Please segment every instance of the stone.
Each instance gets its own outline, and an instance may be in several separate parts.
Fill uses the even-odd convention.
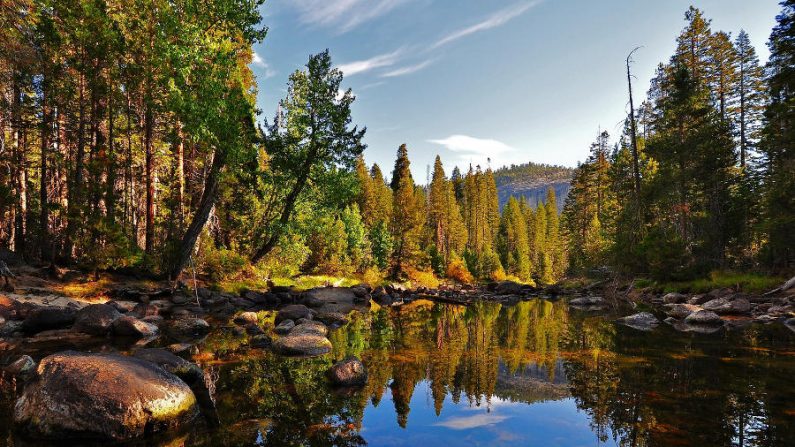
[[[687,300],[687,296],[680,293],[673,292],[665,295],[662,298],[664,304],[678,304],[683,303]]]
[[[196,300],[194,299],[196,298],[181,294],[178,294],[173,296],[171,300],[173,304],[178,305],[184,305],[192,302]]]
[[[685,318],[684,322],[690,325],[722,325],[723,321],[720,316],[715,313],[711,311],[702,309],[692,313]]]
[[[138,303],[131,301],[127,301],[111,300],[104,304],[110,305],[115,308],[118,312],[123,313],[128,313],[134,310]]]
[[[123,316],[113,321],[112,330],[115,335],[138,338],[152,337],[158,335],[159,331],[158,327],[154,324],[143,321],[131,316]]]
[[[204,380],[204,372],[199,366],[174,354],[163,348],[148,348],[136,351],[133,356],[153,363],[181,379],[189,385],[196,383]]]
[[[322,322],[329,326],[340,326],[344,325],[348,323],[348,317],[344,314],[340,312],[318,312],[318,314],[314,316],[314,319]]]
[[[701,305],[705,303],[711,299],[707,294],[698,294],[690,298],[687,302],[689,304],[697,305]]]
[[[307,333],[301,334],[291,334],[293,333],[281,337],[274,341],[273,346],[274,351],[280,354],[285,355],[314,356],[326,354],[332,350],[332,343],[325,337],[320,335]]]
[[[292,328],[289,333],[290,335],[305,334],[313,334],[322,336],[326,336],[328,334],[328,330],[326,326],[321,322],[308,320],[304,320],[299,324]]]
[[[274,331],[278,334],[286,334],[290,332],[295,326],[295,322],[292,320],[288,319],[283,321],[275,327]]]
[[[355,297],[359,298],[363,298],[368,295],[368,289],[365,287],[361,285],[353,287],[351,289]]]
[[[746,299],[741,297],[737,298],[727,297],[726,296],[711,300],[703,304],[703,309],[714,312],[719,315],[738,314],[742,314],[750,312],[751,308],[750,302]]]
[[[76,313],[75,309],[69,307],[49,306],[45,306],[36,308],[29,312],[23,323],[22,328],[25,333],[34,333],[52,329],[58,329],[65,328],[72,325],[75,320]]]
[[[582,297],[573,299],[569,301],[569,305],[576,306],[588,306],[603,305],[605,300],[601,297],[593,296],[588,296],[586,297]]]
[[[685,318],[692,313],[703,309],[699,306],[690,304],[665,304],[666,311],[665,309],[666,314],[676,319],[681,320]]]
[[[182,342],[184,343],[177,343],[171,344],[167,346],[166,347],[167,350],[175,354],[182,353],[187,351],[191,349],[194,345],[190,343],[186,343]]]
[[[258,317],[257,313],[253,312],[243,312],[235,317],[233,321],[236,324],[244,326],[248,324],[258,324]]]
[[[168,326],[168,334],[179,338],[197,338],[206,335],[210,330],[210,325],[204,319],[198,318],[181,318],[170,322]]]
[[[111,329],[112,325],[115,320],[123,315],[112,306],[105,304],[93,304],[85,307],[77,312],[73,329],[76,331],[94,335],[106,335]]]
[[[25,388],[14,409],[14,421],[17,427],[31,436],[66,443],[71,439],[89,439],[119,442],[178,427],[189,422],[198,414],[195,395],[186,383],[158,366],[145,360],[117,355],[80,353],[68,351],[43,358],[37,370],[37,376]]]
[[[35,361],[29,355],[22,355],[20,358],[5,367],[4,371],[12,375],[12,376],[24,379],[31,377],[35,372],[37,366]]]
[[[249,346],[253,348],[266,349],[271,347],[273,342],[271,338],[264,334],[259,334],[261,335],[256,335],[252,337],[249,341]]]
[[[244,293],[243,292],[242,297],[256,304],[264,305],[268,304],[268,300],[267,295],[263,293],[254,291],[248,291]]]
[[[366,384],[368,375],[364,366],[360,360],[354,356],[350,356],[333,365],[328,372],[329,378],[334,385],[344,387],[363,386]]]
[[[393,304],[394,303],[394,299],[392,295],[388,294],[381,294],[379,295],[373,295],[373,300],[377,303],[382,306],[389,306]]]
[[[256,324],[252,323],[245,326],[244,327],[247,334],[252,336],[256,335],[260,335],[265,333],[263,329]]]
[[[639,313],[617,319],[617,322],[633,328],[635,329],[647,331],[653,329],[659,324],[659,321],[653,314],[646,312]]]
[[[309,308],[305,306],[300,304],[294,305],[289,305],[279,310],[275,318],[275,323],[278,324],[287,319],[296,320],[300,318],[312,319],[312,312]]]

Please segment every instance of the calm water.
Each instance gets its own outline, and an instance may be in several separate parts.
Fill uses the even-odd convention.
[[[374,309],[366,314],[355,314],[348,325],[332,333],[333,353],[321,358],[304,359],[284,358],[259,350],[247,351],[244,339],[220,329],[206,339],[195,359],[216,376],[216,396],[222,427],[214,432],[200,426],[163,445],[246,446],[324,445],[421,446],[427,445],[652,446],[795,446],[795,334],[782,325],[758,326],[706,335],[682,334],[664,325],[649,334],[613,324],[608,317],[572,312],[561,302],[540,301],[527,301],[514,306],[490,304],[463,307],[420,301],[393,309]],[[362,390],[334,390],[328,387],[324,374],[332,362],[351,354],[359,356],[368,368],[369,381]]]

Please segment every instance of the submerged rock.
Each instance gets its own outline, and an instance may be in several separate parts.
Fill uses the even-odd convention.
[[[158,335],[159,331],[158,327],[154,324],[143,321],[131,316],[122,316],[114,321],[112,326],[114,334],[121,336],[141,338],[154,336]]]
[[[312,311],[304,305],[297,304],[295,305],[289,305],[279,310],[275,318],[275,323],[278,324],[285,320],[297,320],[301,318],[312,319]]]
[[[25,333],[37,333],[45,330],[66,328],[74,323],[76,314],[76,310],[70,307],[48,306],[34,308],[28,313],[23,323],[22,328]]]
[[[636,329],[645,331],[653,329],[659,324],[659,321],[653,314],[646,312],[639,313],[618,319],[617,322]]]
[[[38,376],[27,386],[15,405],[14,420],[18,427],[36,437],[66,442],[71,439],[95,439],[119,441],[131,439],[173,428],[194,418],[197,413],[196,398],[187,384],[174,375],[145,360],[115,355],[99,354],[87,354],[67,351],[44,358],[38,368]]]
[[[715,313],[711,311],[702,309],[694,312],[687,316],[684,320],[685,324],[695,325],[718,326],[722,325],[723,321],[720,316]]]
[[[325,337],[321,335],[309,333],[291,334],[281,337],[274,341],[273,346],[275,352],[285,355],[292,355],[313,356],[326,354],[332,350],[332,343]]]
[[[367,373],[365,368],[361,361],[356,356],[350,356],[345,359],[334,364],[328,372],[329,377],[334,385],[347,387],[356,386],[362,386],[366,384],[367,378]]]
[[[106,335],[110,330],[114,321],[122,316],[117,309],[110,305],[104,304],[93,304],[85,307],[77,312],[73,329],[76,331],[94,335]]]
[[[699,306],[690,304],[668,304],[665,311],[667,315],[680,320],[685,318],[694,312],[696,312],[703,309]]]
[[[179,338],[194,338],[206,335],[210,330],[210,325],[204,320],[200,318],[182,318],[170,322],[168,329],[168,333],[173,336]]]
[[[671,292],[667,294],[662,297],[663,303],[668,304],[676,304],[683,303],[687,300],[687,296],[680,293]]]
[[[722,298],[717,298],[704,303],[702,307],[706,310],[714,312],[719,315],[724,314],[741,314],[749,312],[751,309],[751,304],[747,299],[743,298],[721,297]]]
[[[306,334],[313,334],[322,336],[326,336],[328,334],[328,330],[326,326],[321,322],[309,320],[304,320],[290,330],[289,335]]]

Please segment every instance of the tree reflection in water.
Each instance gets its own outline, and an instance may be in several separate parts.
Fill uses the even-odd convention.
[[[490,409],[493,399],[528,404],[570,398],[588,417],[593,434],[602,442],[613,440],[621,446],[716,445],[766,446],[795,445],[795,402],[791,378],[795,372],[795,343],[790,332],[778,326],[758,327],[707,336],[680,334],[665,326],[647,334],[614,325],[609,318],[569,313],[564,303],[533,299],[510,306],[483,302],[466,307],[419,301],[396,308],[374,308],[367,314],[352,314],[350,322],[330,335],[334,348],[330,355],[309,359],[290,359],[266,353],[223,364],[218,387],[218,405],[224,428],[214,433],[192,434],[192,443],[210,445],[366,445],[363,418],[368,406],[381,408],[387,391],[395,408],[396,430],[411,430],[410,407],[417,385],[426,381],[436,416],[442,415],[448,395],[453,403]],[[368,367],[369,379],[363,390],[332,390],[324,375],[330,364],[349,355],[358,355]],[[212,336],[205,349],[212,347]]]

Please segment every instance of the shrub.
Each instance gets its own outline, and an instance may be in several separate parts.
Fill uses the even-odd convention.
[[[474,282],[474,278],[467,268],[466,263],[459,257],[454,254],[451,258],[446,270],[446,277],[460,283],[469,284]]]
[[[410,281],[417,287],[424,287],[434,289],[439,287],[439,281],[432,271],[423,271],[416,269],[412,267],[407,267],[405,271]]]

